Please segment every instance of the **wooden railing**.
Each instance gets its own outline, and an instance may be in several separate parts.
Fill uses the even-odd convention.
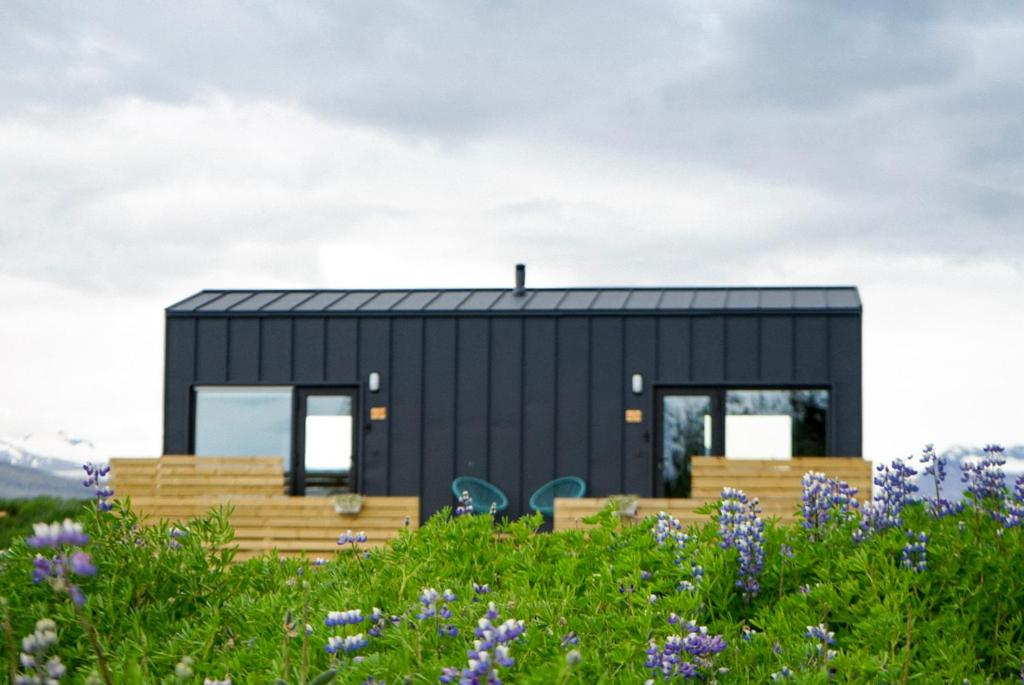
[[[365,532],[368,541],[362,547],[381,546],[405,528],[419,528],[419,497],[361,497],[361,510],[356,514],[337,514],[332,497],[290,497],[283,494],[284,482],[281,458],[164,456],[158,459],[111,459],[111,482],[116,498],[130,497],[133,509],[150,522],[161,520],[184,523],[215,508],[229,506],[232,510],[229,519],[234,528],[239,560],[276,550],[281,555],[327,556],[338,550],[338,535],[348,530]]]
[[[710,517],[694,513],[705,503],[717,501],[724,486],[743,490],[748,497],[759,497],[764,515],[777,517],[784,521],[793,521],[802,496],[802,476],[809,471],[820,471],[832,478],[845,481],[859,491],[858,496],[860,500],[871,499],[872,464],[859,457],[806,457],[787,460],[736,460],[717,457],[694,457],[692,461],[690,498],[641,498],[637,500],[635,517],[622,517],[625,522],[642,520],[645,516],[665,510],[685,523],[708,521]],[[584,527],[583,518],[598,512],[606,506],[611,498],[565,499],[555,499],[554,530],[561,530]]]

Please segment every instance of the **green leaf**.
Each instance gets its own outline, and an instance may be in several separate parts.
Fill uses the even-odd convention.
[[[323,685],[332,681],[337,676],[337,669],[330,669],[325,671],[317,676],[311,681],[310,685]]]

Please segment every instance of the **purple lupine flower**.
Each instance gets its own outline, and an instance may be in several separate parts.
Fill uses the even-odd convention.
[[[791,679],[793,676],[793,671],[784,665],[778,672],[774,672],[770,675],[772,682]]]
[[[1010,496],[1005,498],[1003,501],[1001,510],[994,512],[993,515],[1006,529],[1020,526],[1024,521],[1024,474],[1016,480]]]
[[[763,523],[760,517],[759,501],[756,497],[748,502],[746,495],[741,491],[728,487],[722,490],[719,521],[719,532],[722,538],[720,545],[723,549],[736,549],[738,553],[738,577],[735,584],[742,589],[744,598],[748,601],[760,592],[759,576],[764,567],[764,546]]]
[[[346,625],[351,625],[365,621],[360,609],[354,609],[345,611],[330,611],[324,621],[325,626],[330,627],[334,627]]]
[[[489,594],[491,591],[487,584],[478,584],[475,582],[473,582],[473,587],[475,595],[482,595]]]
[[[808,625],[805,633],[805,637],[816,642],[816,650],[823,663],[826,663],[833,658],[837,652],[828,648],[834,644],[834,633],[828,630],[827,626],[823,624],[813,626]]]
[[[560,646],[564,649],[579,644],[579,639],[575,632],[571,631],[561,638]]]
[[[53,564],[51,560],[38,554],[33,560],[33,567],[32,576],[33,582],[37,584],[51,577],[54,571]]]
[[[686,622],[687,635],[670,635],[662,646],[652,639],[646,651],[645,667],[652,670],[654,676],[668,681],[678,677],[688,679],[700,677],[701,671],[708,673],[714,670],[713,656],[727,648],[727,644],[721,635],[711,636],[705,626],[699,626],[692,622]]]
[[[918,472],[901,459],[895,459],[891,465],[879,464],[875,467],[878,474],[872,481],[880,488],[873,499],[863,507],[858,529],[852,536],[856,542],[864,541],[872,533],[903,525],[902,513],[906,505],[914,501],[913,494],[919,490],[913,479]]]
[[[666,512],[660,511],[657,516],[651,532],[658,546],[662,547],[669,546],[675,554],[674,560],[676,565],[682,565],[685,553],[685,547],[689,539],[685,533],[679,520]]]
[[[840,522],[852,516],[852,511],[860,508],[855,496],[859,490],[844,481],[829,478],[824,473],[811,471],[805,474],[802,479],[803,488],[801,509],[804,518],[803,527],[811,533],[812,538],[823,533],[832,523]]]
[[[335,636],[328,637],[328,642],[325,646],[325,650],[330,654],[335,654],[339,652],[343,652],[347,654],[360,649],[368,645],[368,640],[364,634],[360,633],[343,637]]]
[[[84,605],[86,600],[85,596],[78,585],[72,584],[68,586],[68,593],[74,604],[78,606]]]
[[[43,523],[37,523],[33,525],[34,535],[30,536],[26,541],[29,547],[36,549],[45,548],[57,548],[65,546],[83,546],[88,543],[89,537],[85,534],[81,524],[66,518],[62,523],[54,522],[49,524]]]
[[[455,682],[460,676],[460,670],[454,667],[444,667],[438,681],[446,684]]]
[[[175,550],[183,548],[183,546],[180,540],[188,536],[188,530],[175,527],[172,527],[168,532],[169,539],[168,544],[168,548]]]
[[[981,508],[985,500],[1002,499],[1006,490],[1003,467],[1006,462],[1003,456],[1004,450],[1000,445],[991,444],[984,447],[985,456],[979,461],[975,463],[965,463],[961,464],[962,476],[962,482],[966,483],[965,493],[972,498],[973,504],[976,508]]]
[[[110,471],[110,466],[105,464],[86,463],[81,465],[87,476],[82,485],[87,488],[94,488],[97,502],[97,509],[102,512],[107,512],[112,510],[113,506],[109,501],[115,492],[104,482]]]
[[[458,504],[454,511],[454,516],[459,517],[466,515],[470,515],[474,513],[474,509],[471,496],[468,491],[463,490],[458,499]]]
[[[813,626],[808,625],[806,630],[805,637],[823,642],[829,645],[834,645],[834,633],[828,630],[826,625],[822,624],[819,625]]]
[[[95,576],[97,572],[96,568],[93,564],[90,555],[83,551],[76,551],[70,555],[70,561],[69,565],[72,573],[79,576]]]
[[[907,531],[908,542],[904,547],[902,551],[902,566],[917,572],[923,572],[927,570],[927,547],[928,537],[926,533],[922,531],[916,534],[911,531]]]
[[[925,498],[926,507],[930,515],[934,518],[941,518],[960,513],[963,509],[963,503],[959,501],[951,501],[943,497],[941,489],[946,477],[946,471],[947,457],[937,455],[932,444],[927,444],[922,452],[921,462],[925,467],[922,474],[932,476],[935,492],[934,496]]]
[[[51,619],[42,619],[36,623],[35,632],[23,638],[19,658],[22,671],[16,675],[15,684],[56,683],[67,671],[57,655],[46,658],[47,653],[57,642],[56,624]]]
[[[510,651],[508,645],[499,645],[494,649],[495,658],[499,665],[506,667],[511,667],[516,662],[510,655]]]

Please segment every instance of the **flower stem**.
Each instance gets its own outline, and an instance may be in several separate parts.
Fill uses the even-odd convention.
[[[16,665],[18,661],[18,654],[16,641],[10,621],[9,617],[7,600],[4,598],[0,598],[0,609],[3,613],[3,628],[8,649],[9,673],[9,682],[14,683],[16,676]]]
[[[106,685],[113,685],[113,681],[111,677],[107,661],[98,639],[95,629],[82,607],[72,601],[77,616],[90,641],[95,652],[102,676]]]

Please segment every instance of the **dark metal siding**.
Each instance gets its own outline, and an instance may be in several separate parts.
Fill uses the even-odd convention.
[[[188,453],[190,446],[192,386],[200,384],[351,386],[360,389],[359,487],[364,494],[421,495],[424,516],[452,502],[450,483],[455,475],[473,475],[492,481],[510,495],[510,515],[524,513],[532,490],[553,477],[576,474],[586,480],[590,493],[598,496],[621,492],[651,494],[655,455],[654,392],[657,387],[812,385],[831,389],[829,454],[856,455],[861,452],[861,318],[859,313],[768,313],[761,298],[762,313],[660,314],[644,310],[637,314],[493,314],[477,312],[444,316],[431,313],[361,315],[342,310],[313,316],[176,314],[167,316],[164,453]],[[382,373],[380,392],[369,394],[363,386],[370,371]],[[644,392],[636,397],[629,387],[633,372],[644,375]],[[625,424],[624,409],[642,409],[643,424]],[[388,407],[387,421],[369,421],[371,406]]]

